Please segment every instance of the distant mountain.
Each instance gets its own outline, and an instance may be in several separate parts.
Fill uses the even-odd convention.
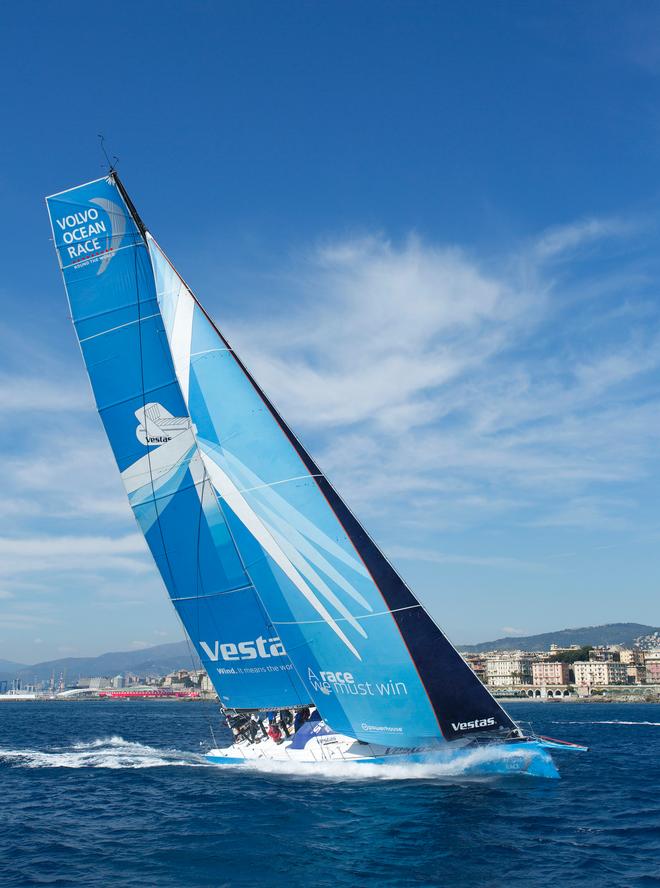
[[[109,677],[126,672],[131,672],[141,675],[151,675],[162,676],[180,668],[201,668],[193,650],[194,661],[191,657],[192,647],[183,641],[138,650],[106,653],[96,657],[71,657],[42,662],[28,666],[0,660],[0,680],[18,677],[26,681],[40,681],[47,680],[54,674],[57,679],[62,671],[68,681],[84,676],[105,676]]]
[[[27,665],[0,659],[0,680],[10,680],[17,677],[27,681],[47,681],[53,674],[57,679],[62,672],[68,682],[80,677],[103,676],[109,677],[130,671],[136,674],[162,676],[181,668],[200,668],[199,660],[191,660],[192,647],[183,641],[137,650],[106,653],[96,657],[70,657]],[[476,653],[491,650],[549,650],[551,644],[566,646],[571,644],[588,645],[620,644],[631,645],[639,638],[660,631],[657,627],[634,623],[617,623],[599,626],[560,630],[537,635],[520,637],[507,637],[472,645],[458,645],[459,651]]]
[[[25,664],[15,663],[17,662],[1,659],[0,660],[0,673],[9,672],[14,672],[17,670],[24,668]]]
[[[615,623],[597,626],[566,629],[530,636],[506,637],[471,645],[459,645],[458,649],[465,653],[478,653],[491,650],[527,650],[548,651],[551,645],[568,646],[573,644],[598,646],[612,644],[631,645],[639,638],[660,631],[657,627],[634,623]]]

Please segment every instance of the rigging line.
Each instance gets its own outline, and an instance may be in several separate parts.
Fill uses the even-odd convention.
[[[353,615],[353,619],[358,621],[374,617],[382,616],[420,608],[423,606],[419,603],[417,604],[395,609],[361,615]],[[322,624],[327,621],[321,620],[289,621],[279,621],[275,620],[274,625],[299,625]],[[334,617],[336,622],[345,622],[349,618],[341,617]]]
[[[172,583],[172,588],[176,591],[176,583],[174,574],[167,550],[158,505],[155,499],[155,492],[153,470],[151,455],[151,449],[147,448],[147,461],[151,478],[152,494],[154,498],[154,508],[156,515],[156,521],[159,531],[164,556]],[[142,401],[143,408],[146,414],[146,399],[145,384],[144,361],[144,353],[142,337],[142,327],[139,323],[137,327],[139,348],[140,368],[140,374]],[[136,249],[134,256],[134,266],[136,297],[136,304],[139,320],[141,312],[140,293],[138,269],[138,259],[139,251]]]
[[[177,586],[174,574],[166,546],[158,503],[156,499],[151,455],[152,451],[148,447],[147,454],[147,461],[151,477],[152,493],[156,518],[156,523],[158,527],[165,560],[167,564],[173,590],[176,592]],[[143,408],[146,414],[146,396],[144,380],[144,353],[142,337],[142,326],[139,322],[137,326],[139,347],[141,384]],[[134,265],[138,321],[141,320],[141,308],[138,269],[138,250],[136,250]],[[184,633],[184,638],[194,672],[197,664],[191,648],[190,640],[184,626],[183,622],[179,616]],[[213,733],[207,711],[203,710],[207,718],[207,722],[212,734]],[[146,241],[143,246],[147,254],[147,258],[151,267]],[[126,204],[130,214],[130,207]]]
[[[104,135],[99,133],[97,135],[100,142],[100,149],[104,156],[108,166],[108,176],[112,175],[116,169],[119,159],[115,154],[111,162],[107,151],[105,147],[105,139]],[[103,164],[101,164],[101,165],[103,169]]]

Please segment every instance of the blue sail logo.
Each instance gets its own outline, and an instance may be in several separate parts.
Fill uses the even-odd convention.
[[[95,205],[54,220],[61,233],[61,241],[59,245],[63,258],[63,265],[79,267],[85,265],[91,261],[100,262],[97,272],[97,276],[105,271],[124,237],[127,223],[125,212],[118,204],[106,198],[91,198],[90,203]],[[107,215],[107,219],[103,218],[97,207]]]

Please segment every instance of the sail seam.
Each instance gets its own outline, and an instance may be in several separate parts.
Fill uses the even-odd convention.
[[[214,348],[212,349],[206,349],[201,351],[195,352],[191,352],[190,356],[191,358],[211,353],[230,352],[233,350],[230,348]]]
[[[298,480],[304,480],[309,478],[324,477],[321,475],[306,474],[304,475],[297,476],[272,482],[265,482],[262,484],[251,487],[239,489],[240,493],[250,492],[264,488],[268,488]]]
[[[87,337],[80,339],[81,344],[90,340],[132,325],[140,323],[144,321],[158,317],[160,314],[159,312],[148,316],[140,317],[133,320]]]
[[[418,604],[390,610],[361,615],[356,615],[352,618],[359,621],[369,618],[387,615],[423,607],[419,602]],[[273,620],[274,625],[301,625],[320,624],[326,622],[322,620],[288,621]],[[346,617],[335,617],[336,622],[347,621]]]
[[[222,591],[211,592],[207,594],[187,596],[173,597],[170,598],[171,601],[200,600],[226,595],[248,590],[254,588],[253,584],[250,583],[245,585]]]
[[[123,250],[142,247],[142,242],[137,242],[130,244],[128,244],[122,247],[113,248],[107,251],[115,254]],[[96,254],[95,255],[84,257],[77,261],[66,265],[61,266],[62,271],[75,267],[85,261],[89,261],[90,258],[97,258]],[[59,248],[63,244],[55,242],[55,246]]]

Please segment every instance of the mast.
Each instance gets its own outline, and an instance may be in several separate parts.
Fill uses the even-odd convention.
[[[245,709],[292,707],[310,702],[259,600],[232,537],[202,463],[194,431],[163,334],[163,321],[158,306],[154,276],[146,243],[146,229],[114,170],[110,175],[47,198],[55,244],[70,304],[71,313],[99,412],[136,519],[146,539],[175,608],[224,706]]]

